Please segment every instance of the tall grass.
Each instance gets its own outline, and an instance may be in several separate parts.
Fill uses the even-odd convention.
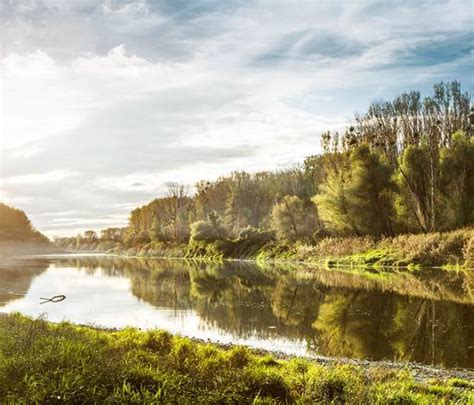
[[[41,320],[34,320],[18,315],[2,315],[0,319],[0,403],[100,403],[113,404],[136,403],[233,403],[246,404],[311,403],[434,403],[454,401],[462,404],[474,400],[471,382],[457,379],[453,385],[449,382],[417,382],[409,373],[378,369],[365,370],[349,365],[325,366],[301,359],[276,360],[269,356],[256,355],[241,346],[227,350],[208,344],[198,343],[160,331],[141,332],[134,329],[119,331],[106,331],[64,323],[51,324]]]
[[[443,266],[472,268],[474,263],[474,228],[466,228],[453,231],[422,234],[405,234],[392,237],[387,237],[377,240],[370,237],[349,237],[325,238],[313,245],[303,244],[296,245],[296,252],[295,257],[303,261],[325,261],[337,265],[365,265],[399,267],[414,266],[437,267]]]

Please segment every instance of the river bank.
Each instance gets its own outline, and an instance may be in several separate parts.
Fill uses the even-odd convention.
[[[40,319],[34,320],[18,315],[1,315],[0,320],[0,397],[1,401],[17,403],[25,401],[47,403],[65,401],[71,403],[173,402],[178,403],[259,403],[318,402],[377,403],[388,401],[426,403],[445,401],[464,403],[474,400],[470,371],[448,370],[434,371],[426,367],[413,365],[394,367],[388,363],[369,365],[366,361],[355,365],[354,361],[292,358],[282,355],[253,351],[240,346],[218,345],[172,335],[162,331],[143,332],[135,329],[106,330],[64,323],[52,324]]]
[[[468,270],[474,268],[474,228],[466,228],[453,231],[421,234],[406,234],[378,239],[367,237],[327,237],[313,243],[301,242],[291,243],[266,239],[257,234],[244,238],[204,241],[191,241],[187,244],[175,244],[160,242],[153,242],[131,246],[127,246],[117,242],[100,242],[78,245],[63,245],[58,247],[70,252],[101,252],[140,257],[168,257],[201,259],[217,261],[226,259],[309,263],[327,268],[335,268],[352,267],[378,269],[417,269],[423,267],[433,267],[457,270]]]

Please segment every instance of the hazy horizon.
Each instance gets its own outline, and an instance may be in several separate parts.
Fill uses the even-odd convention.
[[[1,2],[1,88],[0,201],[25,210],[35,226],[47,235],[72,235],[83,230],[126,225],[130,210],[164,194],[167,181],[192,185],[199,179],[212,179],[236,170],[257,171],[287,167],[320,150],[319,135],[325,130],[342,128],[357,111],[364,111],[372,100],[392,97],[406,90],[417,89],[427,95],[435,82],[459,80],[466,92],[473,90],[473,6],[471,1],[399,1],[390,3],[371,1],[300,2],[297,6],[287,2],[259,1],[99,1],[21,0]]]

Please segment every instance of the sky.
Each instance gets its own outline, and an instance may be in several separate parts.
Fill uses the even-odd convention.
[[[199,179],[213,179],[237,170],[255,171],[285,168],[302,161],[306,156],[320,152],[320,133],[343,128],[357,112],[363,112],[372,101],[391,98],[404,91],[416,89],[427,95],[435,82],[458,79],[467,92],[474,87],[474,13],[472,0],[418,1],[325,0],[321,1],[167,0],[0,0],[0,201],[25,210],[36,227],[49,236],[74,235],[85,230],[126,225],[130,210],[164,194],[168,182],[178,182],[192,186]]]

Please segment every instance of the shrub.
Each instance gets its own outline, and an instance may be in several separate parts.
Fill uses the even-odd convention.
[[[240,231],[238,239],[243,240],[247,240],[254,243],[259,244],[263,244],[275,240],[275,233],[272,231],[263,230],[259,228],[256,228],[251,226],[247,226]]]
[[[213,241],[226,238],[228,236],[228,232],[222,223],[221,219],[215,212],[211,212],[208,216],[208,220],[202,220],[195,222],[191,224],[191,241]]]

